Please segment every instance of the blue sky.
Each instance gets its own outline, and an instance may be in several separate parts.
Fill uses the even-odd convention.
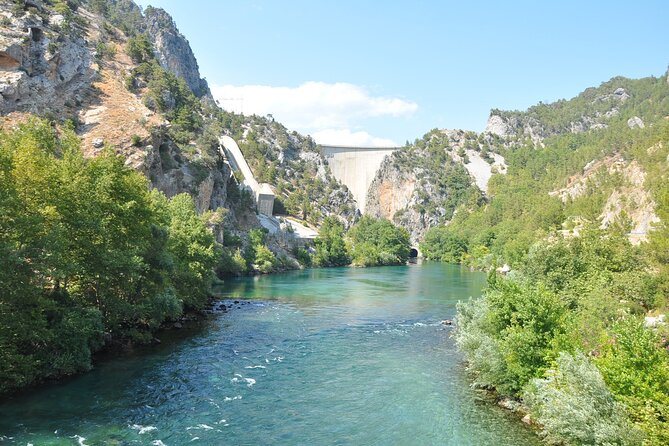
[[[416,139],[434,127],[483,131],[491,108],[524,109],[536,103],[571,97],[614,76],[640,77],[663,75],[669,63],[669,0],[540,2],[536,1],[440,1],[202,0],[139,0],[139,5],[162,7],[173,16],[181,32],[189,39],[203,73],[223,108],[246,113],[271,114],[288,127],[313,136],[321,143],[374,145],[399,144]]]

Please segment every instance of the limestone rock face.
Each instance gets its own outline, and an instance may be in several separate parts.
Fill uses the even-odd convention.
[[[17,8],[14,2],[3,0],[0,3],[0,18],[5,22],[0,28],[0,114],[5,114],[15,111],[38,113],[43,114],[47,112],[60,113],[66,105],[72,102],[80,90],[87,87],[97,75],[92,66],[93,59],[82,32],[58,33],[60,19],[54,16],[50,17],[48,10],[29,8],[25,9]]]
[[[148,7],[145,11],[146,30],[154,45],[157,57],[162,67],[170,71],[179,77],[183,78],[196,96],[201,97],[211,95],[207,82],[200,77],[198,64],[188,41],[179,31],[171,16],[161,8]]]
[[[495,114],[491,114],[488,120],[485,131],[489,133],[504,137],[513,135],[514,133],[508,124],[504,120],[501,116]]]
[[[407,229],[413,246],[417,246],[430,228],[448,224],[454,215],[457,207],[466,197],[479,195],[486,192],[488,180],[495,173],[505,174],[506,170],[505,158],[488,150],[494,138],[491,133],[477,134],[460,130],[433,130],[415,144],[401,148],[385,158],[369,188],[367,195],[365,214],[378,218],[385,218]]]

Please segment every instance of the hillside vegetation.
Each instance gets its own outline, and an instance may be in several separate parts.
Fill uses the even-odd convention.
[[[48,122],[33,120],[13,131],[0,133],[0,282],[0,394],[46,379],[74,373],[91,368],[91,355],[106,344],[130,341],[147,342],[153,339],[152,333],[165,321],[178,319],[185,309],[201,309],[206,303],[213,270],[218,258],[218,247],[203,217],[197,215],[193,201],[186,193],[169,198],[150,188],[142,174],[123,166],[123,159],[108,151],[96,158],[84,159],[77,138],[70,128],[55,129]]]
[[[550,443],[578,445],[636,444],[661,445],[669,443],[667,420],[669,413],[669,328],[660,315],[669,309],[669,160],[669,85],[666,78],[627,79],[615,78],[568,101],[539,105],[524,112],[492,112],[501,144],[493,149],[503,155],[508,166],[507,174],[492,176],[485,199],[461,205],[449,225],[430,229],[420,247],[427,257],[492,270],[485,296],[459,305],[455,340],[465,354],[476,384],[521,401],[542,430],[543,437]],[[506,262],[513,268],[506,277],[496,275],[495,269]]]

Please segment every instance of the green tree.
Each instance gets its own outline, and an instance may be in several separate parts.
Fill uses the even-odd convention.
[[[126,53],[129,55],[133,62],[138,64],[151,61],[155,56],[153,46],[146,34],[138,34],[129,38],[126,47]]]
[[[179,194],[171,199],[168,206],[170,218],[168,250],[173,258],[174,267],[171,276],[178,295],[186,306],[200,309],[206,302],[209,284],[211,283],[213,269],[218,261],[216,244],[213,234],[209,231],[201,217],[197,215],[192,198],[186,194]]]
[[[405,263],[408,257],[410,249],[409,242],[409,235],[406,229],[394,226],[390,221],[383,219],[376,219],[364,215],[349,231],[347,235],[353,264],[359,266],[396,265]]]
[[[314,264],[318,266],[343,266],[350,263],[350,257],[348,253],[344,239],[345,228],[336,216],[329,216],[324,219],[319,231],[319,236],[314,241],[315,252],[314,257]]]
[[[459,263],[464,255],[467,251],[467,243],[465,239],[452,232],[448,227],[436,227],[429,229],[420,245],[422,254],[428,259],[454,263]]]

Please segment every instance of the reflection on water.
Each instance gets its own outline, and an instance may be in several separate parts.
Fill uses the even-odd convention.
[[[271,444],[365,444],[538,445],[535,436],[510,415],[484,401],[484,397],[471,389],[446,327],[439,322],[455,315],[455,302],[479,294],[486,277],[453,266],[429,263],[404,267],[320,269],[231,281],[217,290],[231,310],[219,314],[195,332],[164,335],[162,344],[139,354],[102,363],[94,371],[60,385],[44,388],[0,405],[0,444],[172,445]]]

